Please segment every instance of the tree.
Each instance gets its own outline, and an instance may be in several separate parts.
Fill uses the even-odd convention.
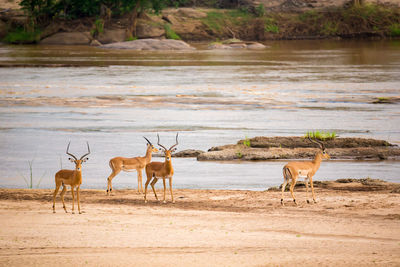
[[[358,6],[363,5],[364,0],[352,0],[352,4],[355,6]]]
[[[121,0],[122,7],[121,5],[122,10],[125,10],[129,12],[129,25],[127,26],[126,39],[132,39],[137,36],[136,28],[137,24],[137,20],[140,14],[144,13],[148,10],[152,10],[156,13],[159,13],[166,4],[166,0]]]

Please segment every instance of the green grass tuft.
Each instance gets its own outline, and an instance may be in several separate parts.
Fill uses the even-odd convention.
[[[166,36],[167,39],[180,40],[181,40],[180,36],[177,34],[175,32],[171,27],[172,26],[168,23],[164,25],[165,32]]]
[[[310,131],[305,134],[304,138],[309,138],[321,140],[321,141],[334,139],[338,137],[336,132],[332,131],[334,132],[313,131]]]

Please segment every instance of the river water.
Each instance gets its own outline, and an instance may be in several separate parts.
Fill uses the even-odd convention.
[[[33,185],[42,188],[54,188],[54,173],[61,168],[73,168],[65,153],[66,145],[71,140],[70,152],[79,156],[86,152],[85,142],[89,141],[91,150],[90,160],[83,166],[83,188],[105,188],[109,172],[108,159],[117,156],[130,157],[144,155],[146,146],[144,135],[156,144],[156,133],[160,134],[162,144],[169,146],[174,144],[176,132],[180,132],[178,150],[191,148],[205,150],[213,146],[234,143],[246,137],[263,136],[301,136],[309,130],[335,131],[341,137],[353,136],[384,139],[400,145],[400,104],[372,104],[378,97],[400,97],[400,41],[281,41],[267,43],[268,48],[257,51],[209,51],[204,44],[194,44],[198,49],[194,51],[114,51],[90,47],[68,46],[0,46],[0,187],[26,188],[25,180],[30,174],[28,162],[33,160]],[[173,185],[177,188],[211,188],[263,190],[281,184],[284,161],[250,162],[199,162],[194,159],[173,158],[175,173]],[[398,161],[341,161],[331,160],[322,164],[314,179],[323,180],[370,177],[400,182]],[[113,181],[114,189],[137,187],[136,173],[119,173]]]

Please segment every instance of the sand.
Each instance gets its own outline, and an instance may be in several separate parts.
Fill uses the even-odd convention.
[[[304,189],[295,189],[299,206],[295,207],[286,191],[285,207],[280,206],[280,192],[266,191],[262,192],[225,190],[174,190],[176,203],[172,204],[167,194],[168,204],[157,203],[151,193],[148,197],[150,203],[144,204],[143,197],[134,190],[117,190],[113,196],[107,197],[104,190],[83,190],[81,201],[83,214],[71,214],[70,190],[66,196],[67,214],[63,211],[61,201],[57,196],[56,213],[52,213],[51,190],[0,189],[0,266],[149,266],[326,266],[400,266],[400,194],[388,190],[374,191],[353,191],[316,188],[318,204],[306,204]]]

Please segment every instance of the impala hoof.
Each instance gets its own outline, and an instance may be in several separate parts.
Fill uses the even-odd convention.
[[[310,202],[308,199],[307,201],[308,205]]]
[[[297,203],[295,199],[293,201],[296,206],[297,206]]]

